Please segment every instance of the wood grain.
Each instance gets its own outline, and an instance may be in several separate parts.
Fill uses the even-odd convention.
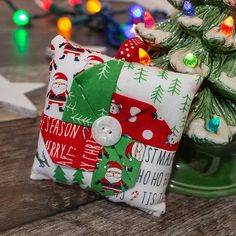
[[[133,235],[137,236],[150,235],[177,236],[187,235],[191,236],[236,235],[236,207],[235,203],[236,197],[229,197],[225,199],[210,200],[198,199],[191,197],[187,197],[171,193],[169,197],[168,213],[159,218],[148,215],[138,210],[125,206],[115,205],[104,200],[97,201],[80,207],[76,210],[64,212],[14,229],[4,232],[3,235],[28,235],[35,236],[40,234],[44,236],[49,235],[84,235],[88,236],[97,235]]]
[[[30,119],[22,119],[22,120],[7,122],[1,122],[0,127],[0,181],[0,231],[42,218],[80,205],[92,201],[99,198],[93,194],[88,194],[79,188],[57,185],[49,181],[34,182],[29,179],[31,167],[36,149],[39,127],[39,119],[32,120]]]

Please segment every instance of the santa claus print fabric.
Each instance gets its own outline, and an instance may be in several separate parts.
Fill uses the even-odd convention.
[[[82,188],[89,189],[115,202],[123,202],[136,207],[156,216],[160,215],[165,212],[165,191],[168,185],[173,161],[184,126],[191,102],[200,84],[196,76],[175,73],[137,64],[128,63],[121,60],[115,60],[111,58],[73,44],[58,35],[52,42],[53,59],[50,65],[50,77],[44,112],[41,119],[38,149],[32,169],[31,178],[36,180],[49,179],[66,184],[79,184]]]
[[[95,65],[101,63],[111,60],[112,58],[95,51],[88,49],[83,48],[76,44],[69,41],[65,39],[59,35],[52,40],[51,45],[52,60],[50,64],[49,73],[49,83],[47,97],[44,112],[48,116],[61,119],[67,99],[73,79],[80,73],[81,73]]]

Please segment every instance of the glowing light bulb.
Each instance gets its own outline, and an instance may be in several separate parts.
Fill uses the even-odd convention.
[[[100,1],[98,0],[88,0],[86,4],[87,11],[91,14],[95,14],[99,13],[102,9],[102,5]]]
[[[68,0],[68,4],[71,6],[74,6],[82,4],[82,0]]]
[[[183,8],[183,12],[185,16],[195,16],[195,10],[193,4],[191,3],[187,0],[185,0],[184,3]]]
[[[185,65],[190,67],[194,68],[196,67],[198,63],[198,59],[196,55],[192,53],[188,53],[184,58],[183,62],[184,62]]]
[[[43,10],[47,12],[49,12],[51,7],[53,3],[53,0],[35,0],[36,4]]]
[[[144,13],[144,9],[139,5],[137,4],[135,4],[131,6],[129,10],[129,13],[132,19],[142,18],[140,17],[142,17]]]
[[[13,31],[13,39],[14,45],[17,51],[20,55],[24,55],[27,54],[28,50],[29,43],[28,40],[28,31],[24,28],[19,28]]]
[[[220,125],[220,117],[215,117],[213,118],[208,121],[207,128],[209,132],[216,133],[218,132]]]
[[[43,1],[42,2],[42,6],[43,10],[48,11],[50,11],[51,5],[53,4],[53,0],[45,0]]]
[[[234,20],[232,16],[230,16],[224,20],[221,24],[220,28],[220,32],[224,33],[225,35],[229,37],[230,36],[231,36],[234,30]]]
[[[58,34],[69,40],[70,38],[71,40],[72,33],[71,35],[71,30],[70,32],[66,32],[58,31]]]
[[[29,24],[30,20],[30,18],[27,12],[23,10],[18,10],[14,12],[13,17],[13,21],[16,25],[21,26],[25,26]]]
[[[152,16],[150,12],[146,11],[144,13],[144,23],[146,28],[154,28],[155,26],[155,20]]]
[[[139,49],[139,57],[140,63],[145,65],[149,65],[151,60],[149,55],[144,49],[140,48]]]
[[[60,17],[57,22],[57,27],[59,31],[64,33],[66,32],[70,32],[72,29],[72,23],[69,17],[65,16],[61,17]]]
[[[134,25],[132,24],[123,24],[125,25],[121,25],[123,26],[121,27],[124,34],[126,38],[131,38],[135,36]]]

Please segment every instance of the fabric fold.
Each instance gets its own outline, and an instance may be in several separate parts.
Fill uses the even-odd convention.
[[[70,92],[68,100],[66,104],[64,113],[62,119],[64,121],[86,126],[88,126],[96,120],[99,117],[109,114],[111,99],[112,95],[116,88],[117,81],[119,77],[120,72],[123,66],[123,61],[112,60],[108,62],[97,65],[81,73],[74,79]]]

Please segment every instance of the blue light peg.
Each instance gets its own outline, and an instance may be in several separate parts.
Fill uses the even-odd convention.
[[[215,117],[213,118],[208,121],[207,128],[209,132],[216,133],[218,132],[220,124],[220,117]]]
[[[127,23],[129,24],[125,24],[121,26],[123,32],[126,38],[130,38],[135,37],[134,26],[133,24]]]
[[[191,1],[186,0],[184,1],[183,12],[185,16],[195,16],[195,11],[194,7],[192,3],[189,2]]]
[[[129,10],[130,15],[132,19],[142,18],[140,17],[142,17],[144,13],[144,9],[139,5],[137,4],[135,4],[131,6]]]

